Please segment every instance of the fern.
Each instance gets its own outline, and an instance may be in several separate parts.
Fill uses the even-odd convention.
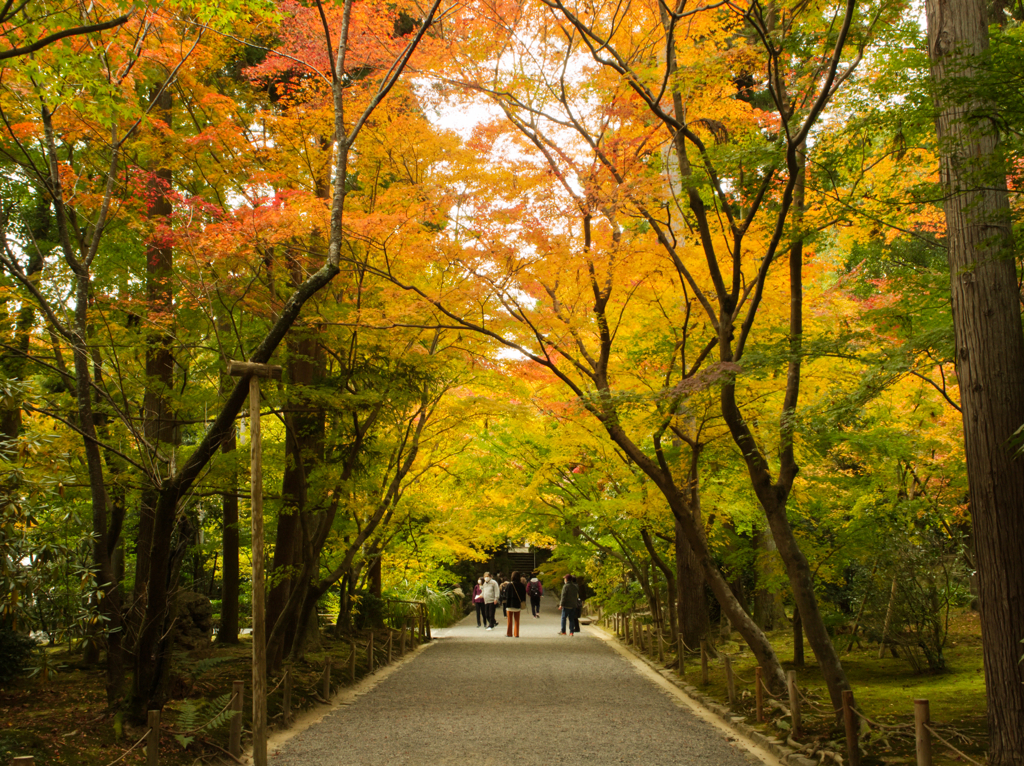
[[[208,702],[211,711],[220,711],[203,726],[203,731],[211,731],[219,728],[225,725],[238,711],[231,710],[227,705],[231,697],[231,693],[227,693]]]
[[[186,699],[181,701],[180,706],[176,709],[177,715],[175,723],[178,731],[170,731],[183,749],[187,749],[188,745],[196,739],[195,735],[209,733],[225,725],[237,712],[227,707],[232,694],[227,693],[211,700],[202,700]],[[213,715],[204,723],[200,722],[205,715]]]
[[[173,655],[173,661],[176,668],[181,668],[184,673],[187,673],[191,680],[194,682],[207,672],[218,665],[232,660],[232,657],[224,655],[211,657],[199,660],[193,660],[186,652],[175,652]]]
[[[229,656],[215,656],[196,661],[191,662],[188,672],[195,680],[213,668],[223,663],[231,661],[233,658]]]
[[[205,702],[185,698],[177,712],[176,724],[181,732],[191,732],[196,726],[200,712],[205,706]],[[182,748],[186,749],[193,740],[194,742],[194,737],[184,733],[174,733],[175,738]]]

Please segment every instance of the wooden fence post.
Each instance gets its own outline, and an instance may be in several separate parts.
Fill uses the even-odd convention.
[[[400,656],[404,656],[406,649],[406,625],[404,621],[403,622],[400,629]]]
[[[842,704],[847,742],[848,762],[851,766],[860,766],[859,727],[854,706],[853,692],[845,689],[842,694]]]
[[[348,665],[350,685],[354,685],[356,681],[356,644],[353,639],[350,643],[350,654],[348,660]]]
[[[706,686],[709,685],[709,677],[708,656],[706,639],[702,639],[700,644],[701,652],[701,674],[702,684]]]
[[[663,663],[664,661],[663,640],[660,627],[656,632],[657,650],[657,655],[659,663]]]
[[[329,656],[326,660],[325,669],[322,679],[322,696],[325,701],[330,701],[331,695],[331,676],[332,664],[331,659]]]
[[[375,652],[374,639],[374,632],[369,632],[369,639],[367,647],[367,656],[368,674],[374,672],[374,656]]]
[[[927,727],[930,722],[930,716],[929,701],[925,699],[915,699],[914,704],[917,766],[932,766],[932,760],[930,734]]]
[[[722,654],[725,667],[727,686],[727,690],[728,700],[730,704],[735,704],[736,699],[735,688],[735,681],[732,667],[731,658],[727,655]]]
[[[787,682],[791,715],[791,730],[794,737],[797,735],[801,728],[801,715],[799,695],[796,679],[796,671],[790,670],[787,674]]]
[[[386,654],[386,659],[388,664],[391,664],[392,660],[392,656],[393,640],[394,634],[389,628],[388,633],[387,647]]]
[[[284,678],[282,684],[282,714],[283,722],[286,727],[289,725],[291,717],[292,678],[290,668],[286,668]]]
[[[755,693],[756,719],[758,723],[764,723],[763,700],[762,668],[758,665],[755,669]]]
[[[159,760],[160,722],[161,715],[160,710],[148,710],[148,725],[149,729],[146,748],[147,766],[158,766]]]
[[[680,678],[683,678],[685,673],[685,645],[682,636],[678,636],[677,641],[678,645],[677,649],[678,667],[678,673]]]
[[[242,712],[244,703],[244,681],[234,681],[232,687],[233,698],[231,708],[233,714],[231,718],[229,733],[229,753],[236,759],[240,757],[241,753]]]

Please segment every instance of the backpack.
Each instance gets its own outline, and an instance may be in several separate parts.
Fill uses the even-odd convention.
[[[532,580],[528,583],[527,589],[527,593],[532,596],[539,595],[540,591],[540,583]]]

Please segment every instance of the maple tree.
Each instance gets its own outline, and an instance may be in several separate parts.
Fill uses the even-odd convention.
[[[584,570],[606,606],[641,610],[692,646],[711,635],[713,618],[740,632],[777,686],[782,668],[766,633],[792,611],[795,637],[806,635],[826,675],[834,705],[847,685],[831,633],[844,622],[932,669],[942,668],[942,612],[930,602],[963,599],[973,534],[957,429],[962,405],[947,300],[930,105],[916,92],[927,67],[917,26],[900,4],[470,3],[449,9],[354,0],[338,3],[174,3],[158,7],[89,6],[90,31],[70,9],[8,31],[11,52],[46,41],[29,56],[0,54],[3,244],[0,301],[4,330],[1,460],[39,482],[10,504],[23,551],[48,535],[58,510],[88,511],[89,586],[63,591],[89,608],[90,655],[106,650],[108,699],[117,705],[129,676],[134,714],[165,701],[176,591],[222,587],[219,641],[234,642],[245,613],[246,492],[238,477],[248,424],[238,415],[248,387],[223,375],[228,358],[281,363],[285,375],[264,409],[270,555],[270,664],[297,659],[317,640],[316,611],[337,605],[342,633],[373,619],[371,605],[390,593],[429,595],[456,583],[455,562],[480,561],[506,541],[529,540],[556,547],[552,567]],[[23,594],[26,573],[8,566],[0,574]],[[42,528],[22,512],[30,495]],[[913,634],[926,653],[899,644]]]
[[[785,564],[805,629],[825,672],[836,708],[847,682],[817,608],[809,566],[786,519],[785,504],[797,472],[793,440],[803,350],[803,239],[788,232],[800,226],[803,204],[805,139],[838,85],[848,78],[860,59],[840,68],[849,34],[862,52],[884,7],[864,18],[849,4],[811,49],[793,31],[809,34],[815,22],[803,28],[799,15],[763,16],[758,5],[736,16],[703,8],[570,8],[554,1],[552,27],[539,35],[546,45],[538,55],[537,30],[548,28],[544,19],[498,11],[491,23],[504,34],[498,44],[508,58],[507,35],[523,27],[522,60],[542,62],[532,72],[528,64],[489,67],[494,54],[484,54],[484,71],[465,76],[467,88],[492,96],[521,137],[535,148],[580,223],[561,223],[561,229],[583,229],[578,246],[587,273],[577,272],[576,283],[565,285],[574,253],[555,262],[552,243],[526,227],[519,236],[545,257],[542,265],[561,277],[549,281],[537,273],[541,258],[513,258],[505,251],[517,237],[495,235],[490,241],[474,233],[465,258],[452,261],[491,289],[495,306],[530,338],[516,343],[481,319],[467,317],[416,285],[402,282],[427,297],[445,316],[512,346],[549,370],[580,399],[632,461],[659,486],[680,522],[720,603],[765,666],[772,683],[782,683],[782,672],[767,640],[738,603],[710,561],[701,529],[694,522],[696,475],[678,484],[664,455],[663,434],[670,433],[686,443],[686,429],[677,419],[688,384],[665,380],[666,399],[653,434],[654,454],[647,454],[622,428],[610,364],[624,308],[613,300],[618,264],[634,241],[635,226],[621,223],[630,214],[644,223],[675,269],[687,305],[703,315],[705,337],[687,338],[692,315],[684,314],[678,349],[698,348],[692,357],[682,354],[682,379],[695,378],[711,351],[718,351],[722,415],[745,461],[756,493]],[[787,250],[790,267],[789,362],[779,430],[780,465],[776,476],[742,412],[734,379],[767,290],[774,260]],[[705,116],[701,91],[682,92],[686,69],[677,65],[680,47],[694,51],[713,44],[713,32],[747,27],[751,37],[731,55],[746,68],[761,55],[768,73],[765,89],[776,109],[770,117],[736,97],[737,112],[717,121]],[[779,149],[762,173],[747,172],[741,198],[727,191],[723,178],[740,177],[705,141],[754,133],[770,125],[778,131]],[[675,141],[665,152],[669,190],[677,193],[668,203],[650,198],[666,184],[644,171],[669,136]],[[549,314],[534,319],[519,292],[550,303]],[[485,259],[508,268],[501,277],[491,277],[473,248],[492,250]],[[758,264],[746,256],[748,235],[764,237]],[[600,84],[609,89],[598,107],[584,98]],[[594,59],[582,88],[575,67],[586,67],[582,55]],[[521,84],[524,70],[536,75],[533,86]],[[680,223],[695,233],[692,246]],[[695,463],[700,445],[689,440]],[[658,66],[648,66],[654,55],[662,56]]]

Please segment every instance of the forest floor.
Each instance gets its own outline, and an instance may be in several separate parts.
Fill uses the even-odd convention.
[[[914,699],[928,699],[932,726],[961,751],[983,763],[987,744],[986,700],[978,613],[966,611],[952,615],[944,654],[947,668],[943,673],[918,672],[907,659],[895,658],[887,650],[880,660],[878,644],[857,640],[850,649],[851,636],[841,635],[834,638],[859,709],[874,725],[867,723],[870,733],[862,730],[863,764],[915,764]],[[845,735],[841,723],[836,727],[826,687],[809,646],[805,645],[805,666],[799,669],[792,663],[793,645],[791,631],[781,631],[768,634],[786,670],[796,670],[798,686],[810,701],[802,705],[802,733],[796,740],[845,755]],[[735,639],[718,645],[717,650],[732,657],[738,701],[729,707],[753,722],[755,718],[754,675],[756,660],[744,644],[736,643]],[[702,686],[700,655],[687,658],[685,680],[702,693],[727,704],[726,671],[720,658],[709,662],[709,686]],[[767,721],[762,728],[766,733],[784,740],[791,734],[789,717],[766,695]],[[932,740],[934,764],[962,764],[966,761],[940,742]],[[788,696],[784,693],[778,701],[788,709]]]
[[[945,652],[948,671],[940,674],[917,673],[907,660],[878,655],[878,645],[865,642],[846,651],[850,636],[837,636],[836,643],[862,713],[875,722],[889,726],[912,725],[894,732],[874,726],[865,739],[865,764],[914,764],[913,699],[929,699],[932,720],[943,735],[971,757],[982,760],[988,743],[979,623],[977,614],[967,612],[953,616]],[[47,663],[60,669],[51,680],[23,679],[0,690],[0,762],[19,755],[36,755],[37,763],[50,765],[105,766],[120,758],[119,764],[144,764],[142,745],[124,755],[143,735],[146,727],[133,726],[106,708],[103,668],[81,667],[80,658],[61,650],[50,650]],[[180,657],[171,701],[164,712],[163,726],[187,731],[215,716],[229,698],[233,680],[245,680],[244,728],[249,729],[250,643],[231,645]],[[293,669],[292,711],[312,708],[320,699],[327,657],[332,661],[331,692],[349,684],[349,641],[324,638],[322,650],[311,653]],[[843,734],[835,725],[823,682],[808,646],[805,667],[797,669],[799,685],[815,707],[804,705],[801,742],[815,742],[826,749],[844,753]],[[228,741],[227,721],[221,720],[216,727],[198,732],[186,746],[171,733],[163,733],[160,750],[162,766],[172,766],[229,760],[223,751]],[[737,702],[731,707],[754,721],[753,681],[755,660],[747,648],[732,641],[720,644],[717,651],[731,655],[737,679]],[[721,660],[710,661],[710,685],[702,686],[699,658],[690,657],[686,667],[686,681],[708,696],[727,699],[725,673]],[[792,637],[788,631],[770,634],[787,671],[792,668]],[[764,731],[785,740],[789,719],[773,708]],[[933,742],[936,765],[965,763],[943,744]],[[357,635],[357,678],[365,677],[368,634]],[[272,726],[280,717],[282,691],[278,687],[267,703]],[[383,656],[377,636],[377,664]],[[272,690],[280,677],[271,677],[269,685]]]
[[[14,756],[35,755],[37,765],[102,766],[115,762],[129,765],[146,763],[144,743],[139,743],[148,727],[131,725],[122,715],[107,709],[102,667],[82,667],[80,657],[64,650],[48,650],[47,664],[59,669],[51,680],[23,679],[0,689],[0,763],[9,763]],[[232,762],[227,753],[230,721],[220,713],[231,696],[233,681],[244,680],[246,689],[243,710],[243,749],[248,742],[251,723],[251,642],[243,639],[238,645],[215,645],[207,650],[178,655],[171,684],[171,701],[165,706],[161,723],[160,766],[182,766],[208,762]],[[292,666],[292,710],[295,715],[321,702],[327,658],[331,659],[330,693],[350,683],[349,672],[350,638],[337,640],[324,636],[320,650],[308,652],[304,661]],[[268,714],[272,728],[279,722],[283,695],[279,674],[269,678]],[[356,635],[356,681],[367,675],[368,632]],[[190,732],[213,719],[214,724],[186,737],[176,737],[172,730]],[[378,633],[374,665],[379,666],[386,652],[382,650]],[[397,632],[393,652],[398,653]]]

